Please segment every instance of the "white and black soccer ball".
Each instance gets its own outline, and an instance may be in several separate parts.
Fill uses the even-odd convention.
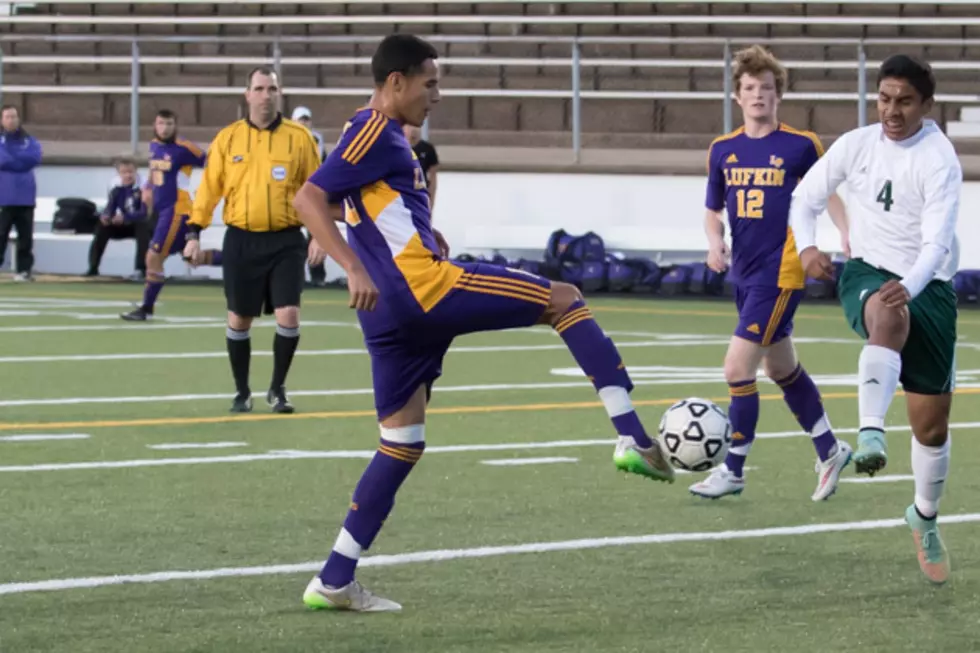
[[[659,428],[659,440],[671,465],[677,469],[694,472],[701,472],[710,469],[720,463],[726,455],[732,440],[732,429],[726,413],[714,403],[706,399],[692,397],[677,402],[666,410],[661,420]]]

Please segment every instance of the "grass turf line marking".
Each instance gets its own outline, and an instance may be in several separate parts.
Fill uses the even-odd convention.
[[[50,422],[0,422],[0,431],[44,429],[142,427],[147,426],[179,426],[242,422],[258,422],[276,420],[334,419],[376,417],[375,410],[351,410],[347,411],[323,411],[306,413],[225,415],[205,417],[167,418],[154,418]],[[427,415],[452,415],[509,412],[536,412],[592,408],[605,408],[601,401],[583,402],[556,402],[550,403],[444,407],[427,409]],[[633,405],[637,407],[668,406],[678,402],[679,398],[647,400],[634,400]],[[822,399],[827,400],[858,398],[855,392],[841,393],[822,393]],[[980,394],[980,388],[957,388],[956,395]],[[760,401],[783,400],[783,394],[760,395]],[[717,403],[724,404],[731,400],[729,396],[706,398]]]
[[[75,471],[99,469],[113,469],[231,463],[244,463],[268,461],[327,459],[371,459],[376,453],[375,449],[357,450],[320,450],[278,449],[262,453],[215,456],[120,460],[114,461],[89,461],[58,463],[40,463],[20,465],[0,466],[0,473],[18,473]],[[615,438],[566,440],[529,442],[430,446],[425,449],[427,455],[489,451],[519,451],[586,447],[591,446],[611,446],[616,442]],[[806,432],[791,432],[756,433],[756,439],[780,439],[790,437],[810,437]],[[949,424],[950,429],[980,428],[980,422]],[[842,479],[842,482],[866,483],[871,482],[892,482],[893,477],[880,477],[888,481],[859,479],[853,480]],[[858,428],[836,429],[837,434],[858,432]],[[897,432],[910,430],[908,426],[891,428]],[[529,460],[540,461],[545,459],[503,459],[508,460]],[[904,476],[893,481],[908,480]],[[679,475],[687,472],[676,470]],[[755,467],[745,467],[749,471]],[[523,464],[516,462],[508,464]]]
[[[579,462],[579,458],[571,457],[541,457],[537,458],[521,458],[480,460],[480,464],[491,466],[514,466],[563,463],[575,463]]]
[[[844,483],[863,484],[902,482],[915,480],[913,475],[883,475],[883,476],[848,478],[841,478],[840,482]]]
[[[0,436],[0,442],[30,442],[53,441],[82,440],[92,437],[88,434],[22,434],[18,435]]]
[[[202,352],[95,354],[16,356],[0,356],[0,363],[27,363],[100,361],[194,359],[225,359],[229,355],[224,350],[213,352]],[[462,353],[544,351],[556,350],[567,351],[567,346],[563,344],[549,344],[545,345],[456,346],[449,350],[449,354]],[[728,344],[727,340],[722,343],[705,342],[700,340],[684,342],[654,340],[646,341],[616,343],[619,348],[690,346],[694,344]],[[367,355],[367,350],[363,348],[343,348],[320,350],[297,350],[296,356],[322,356]],[[272,356],[273,352],[260,350],[252,352],[253,356]]]
[[[298,450],[282,449],[260,454],[246,454],[219,456],[167,458],[63,463],[47,463],[23,465],[0,466],[0,473],[63,471],[106,469],[226,463],[242,463],[259,461],[325,459],[371,459],[376,453],[376,449],[362,450]],[[616,439],[591,439],[587,440],[566,440],[526,443],[507,443],[431,446],[426,448],[426,455],[448,453],[491,451],[525,450],[604,445],[612,446]]]
[[[740,530],[670,533],[581,539],[471,548],[431,550],[396,554],[366,556],[359,561],[359,568],[380,567],[471,559],[523,554],[589,550],[617,547],[694,542],[710,542],[812,535],[843,532],[858,532],[897,528],[906,525],[904,519],[883,519],[850,522],[822,523]],[[0,584],[0,595],[5,595],[135,584],[311,573],[322,569],[323,561],[244,567],[228,567],[215,569],[168,571],[140,574],[55,579],[42,581]],[[939,522],[943,525],[980,522],[980,512],[939,516]]]
[[[0,326],[0,333],[72,332],[91,331],[124,330],[140,331],[145,330],[194,329],[222,329],[227,323],[223,320],[216,319],[206,322],[183,322],[140,324],[128,323],[121,321],[117,324],[81,325],[40,325]],[[302,327],[338,327],[360,329],[358,323],[333,321],[313,320],[302,322]],[[270,328],[275,326],[275,321],[255,321],[250,328]]]
[[[593,312],[615,312],[627,314],[642,314],[674,316],[723,317],[731,319],[737,315],[729,301],[723,304],[732,309],[726,311],[703,309],[668,309],[627,306],[620,304],[607,304],[597,302],[589,306]],[[36,291],[32,285],[31,297],[48,297],[59,299],[66,297],[86,297],[107,300],[124,300],[131,303],[137,299],[131,290],[126,290],[124,295],[120,293],[106,292],[75,291],[69,290],[61,291],[57,294],[46,294],[42,291]],[[167,302],[215,303],[223,301],[220,295],[220,290],[216,289],[212,296],[179,295],[167,295]],[[797,313],[794,319],[825,321],[840,321],[839,308],[835,305],[833,315],[814,314],[806,310]],[[336,300],[314,299],[303,300],[305,305],[316,306],[336,306],[347,307],[349,301],[345,298]],[[973,325],[980,325],[980,320],[959,318],[956,324]],[[22,296],[16,293],[15,286],[4,289],[12,292],[11,300],[23,301]],[[637,300],[638,303],[646,300]]]
[[[188,443],[166,443],[147,445],[147,448],[155,450],[177,450],[200,449],[212,449],[231,448],[248,446],[248,443],[239,441],[235,442],[228,441],[224,442]]]

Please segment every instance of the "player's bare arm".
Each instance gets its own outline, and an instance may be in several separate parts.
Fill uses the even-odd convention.
[[[724,240],[725,228],[722,212],[706,209],[704,226],[709,245],[707,256],[707,264],[714,272],[722,272],[727,269],[730,258],[730,252]]]
[[[335,260],[347,273],[350,298],[349,307],[360,310],[374,311],[378,297],[378,290],[366,270],[345,240],[337,227],[336,222],[343,221],[343,214],[340,205],[331,205],[325,192],[314,184],[306,183],[297,193],[294,200],[294,206],[300,219],[313,237],[314,242],[319,243],[329,257]]]
[[[846,257],[850,258],[849,223],[845,205],[838,194],[834,192],[828,200],[827,210],[831,220],[837,229],[840,235],[842,252]]]

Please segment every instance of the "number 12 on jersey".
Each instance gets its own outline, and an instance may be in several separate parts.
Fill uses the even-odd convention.
[[[737,205],[737,218],[762,219],[763,215],[764,191],[760,189],[738,189],[736,193]]]

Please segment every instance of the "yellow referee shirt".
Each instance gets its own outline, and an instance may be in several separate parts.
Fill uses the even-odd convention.
[[[279,116],[265,129],[259,129],[247,119],[240,120],[223,129],[210,145],[201,183],[197,190],[189,223],[192,230],[199,231],[210,225],[215,207],[221,199],[225,200],[223,218],[224,224],[253,232],[269,232],[302,225],[292,205],[296,193],[319,166],[320,160],[316,143],[310,131],[300,124]]]

